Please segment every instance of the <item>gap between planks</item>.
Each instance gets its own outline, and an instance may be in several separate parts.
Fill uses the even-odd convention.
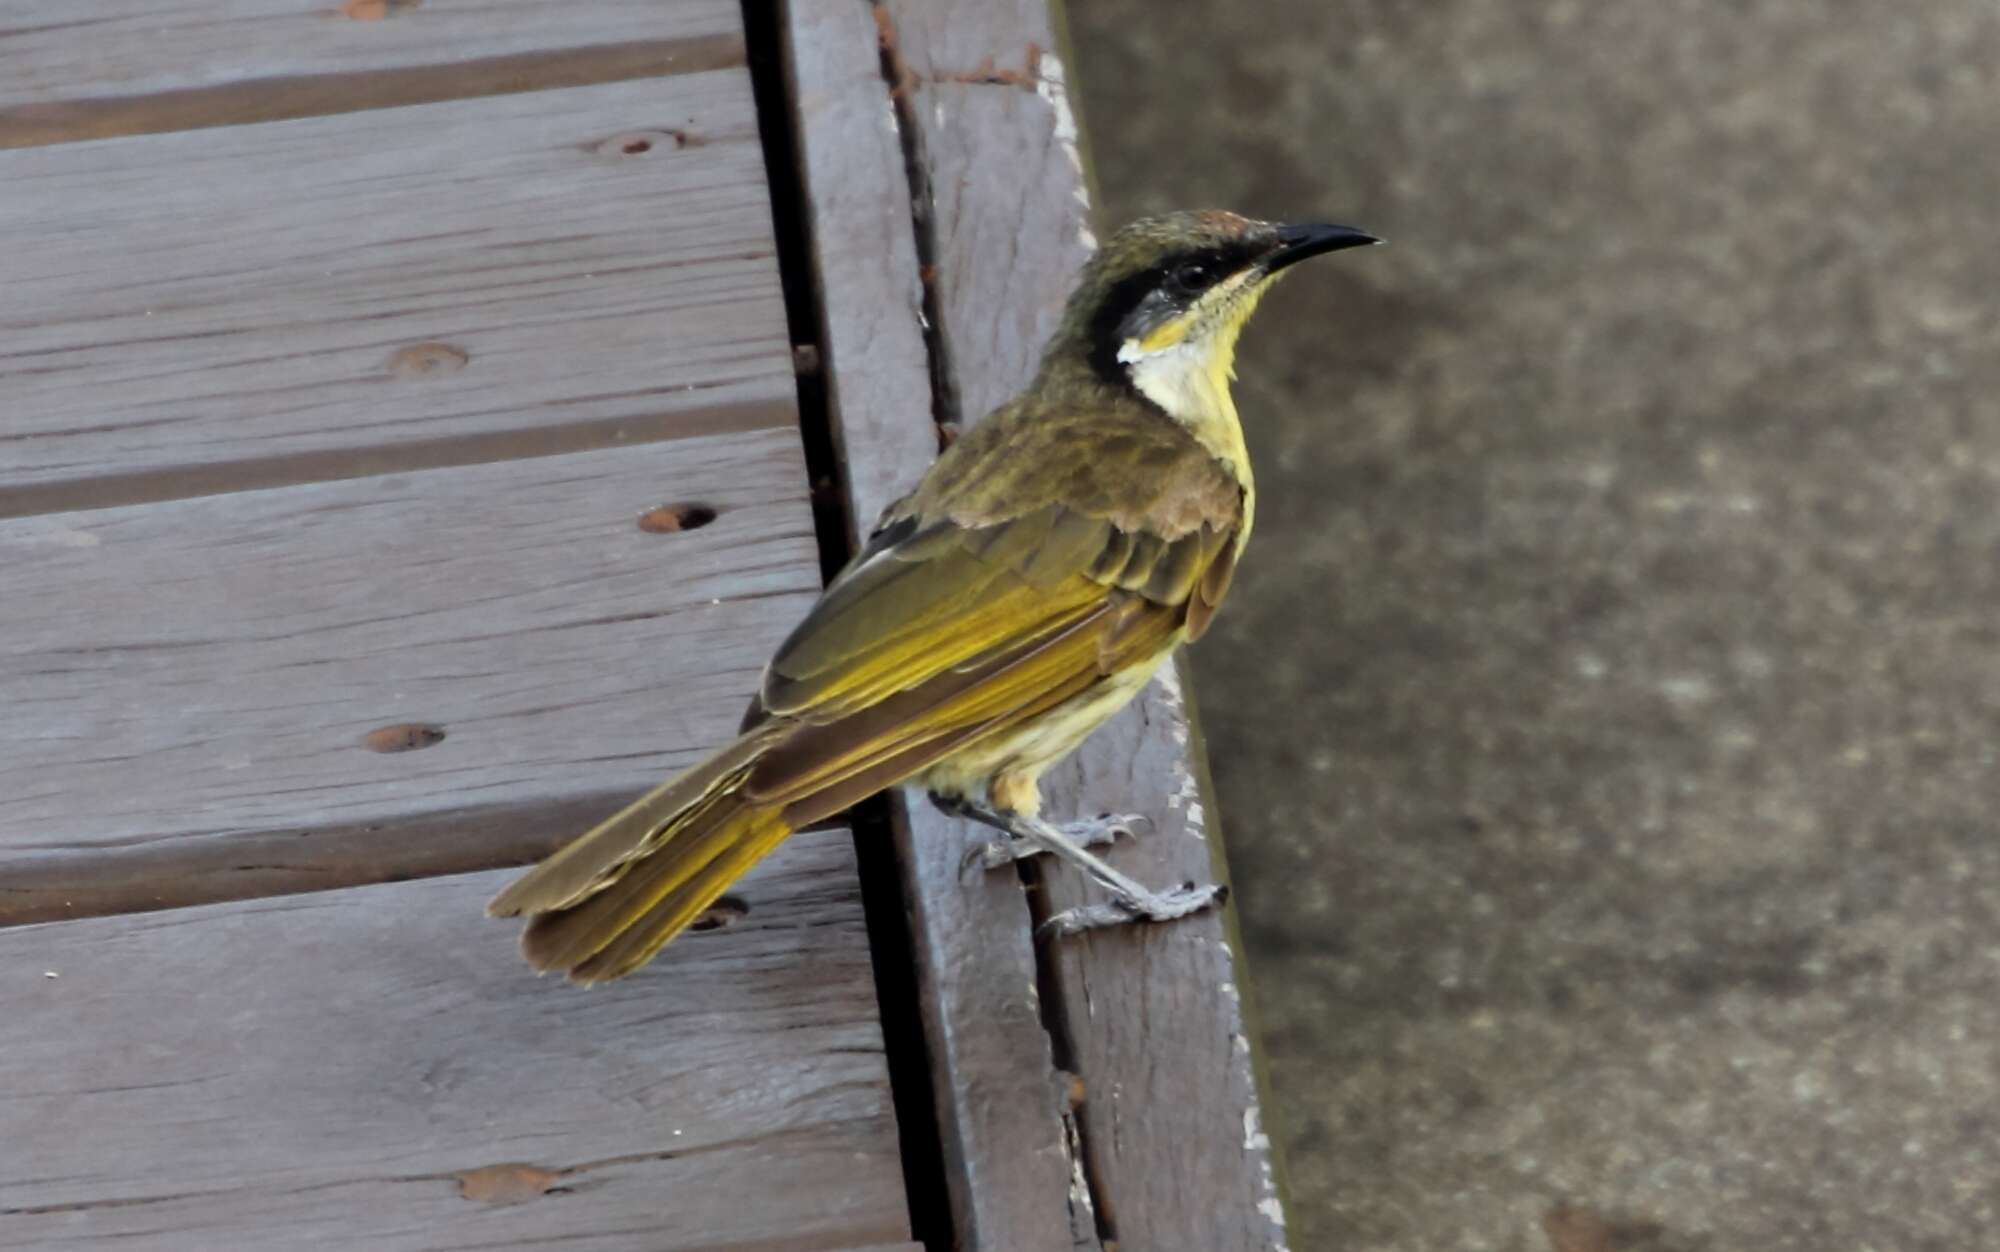
[[[710,436],[793,428],[797,421],[790,398],[721,404],[706,408],[464,435],[392,445],[340,448],[259,459],[174,467],[0,489],[0,520],[47,514],[149,504],[234,493],[430,470],[466,467]]]
[[[745,46],[739,34],[713,35],[512,54],[456,63],[251,79],[212,86],[173,89],[140,96],[113,96],[18,105],[0,109],[0,149],[334,115],[460,99],[594,85],[743,66]]]
[[[130,850],[107,855],[101,850],[8,864],[0,888],[0,929],[30,924],[183,908],[525,866],[541,859],[634,798],[631,787],[537,801],[467,807],[394,820],[310,826]],[[837,819],[798,833],[835,828]]]

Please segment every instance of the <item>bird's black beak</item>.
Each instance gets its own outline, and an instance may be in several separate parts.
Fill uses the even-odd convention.
[[[1352,227],[1321,223],[1299,223],[1279,226],[1276,231],[1277,248],[1266,256],[1263,265],[1267,273],[1273,273],[1313,256],[1349,248],[1379,244],[1382,240]]]

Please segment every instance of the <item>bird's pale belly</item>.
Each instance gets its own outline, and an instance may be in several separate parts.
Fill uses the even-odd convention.
[[[911,780],[913,784],[944,796],[987,801],[1004,810],[1034,815],[1039,809],[1038,779],[1045,768],[1072,752],[1088,736],[1133,699],[1182,640],[1178,631],[1169,645],[1145,661],[1107,677],[1093,688],[1028,724],[967,746]]]

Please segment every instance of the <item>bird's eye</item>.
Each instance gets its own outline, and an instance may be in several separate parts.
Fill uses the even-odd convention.
[[[1211,284],[1214,276],[1210,266],[1197,262],[1189,262],[1176,267],[1169,276],[1169,282],[1179,294],[1190,295],[1199,292]]]

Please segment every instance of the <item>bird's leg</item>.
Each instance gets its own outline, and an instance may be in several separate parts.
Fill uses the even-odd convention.
[[[1217,885],[1199,886],[1193,883],[1158,892],[1127,876],[1085,848],[1064,831],[1036,817],[995,808],[967,800],[955,798],[940,805],[950,812],[1006,832],[1016,843],[1002,846],[1006,855],[999,863],[1047,852],[1081,869],[1113,897],[1106,904],[1081,906],[1050,916],[1040,929],[1045,934],[1066,935],[1093,928],[1140,920],[1167,921],[1201,911],[1226,899],[1227,889]],[[1130,819],[1108,818],[1086,825],[1107,830]]]
[[[989,871],[1046,853],[1048,849],[1016,834],[1002,810],[943,793],[931,792],[928,797],[933,805],[948,815],[975,821],[1002,832],[1007,838],[978,844],[965,857],[963,868],[968,874],[976,869]],[[1054,827],[1072,842],[1086,848],[1113,844],[1118,838],[1136,835],[1141,827],[1151,828],[1155,822],[1144,814],[1102,814],[1096,818],[1079,820]]]
[[[1046,853],[1048,849],[1020,836],[1002,822],[988,819],[999,811],[934,794],[931,801],[945,813],[977,821],[1001,831],[1008,837],[979,844],[969,851],[963,867],[969,873],[976,869],[989,871]],[[1141,827],[1149,828],[1154,824],[1151,818],[1141,814],[1102,814],[1095,818],[1066,823],[1055,828],[1073,843],[1085,848],[1111,845],[1119,838],[1136,835]]]

